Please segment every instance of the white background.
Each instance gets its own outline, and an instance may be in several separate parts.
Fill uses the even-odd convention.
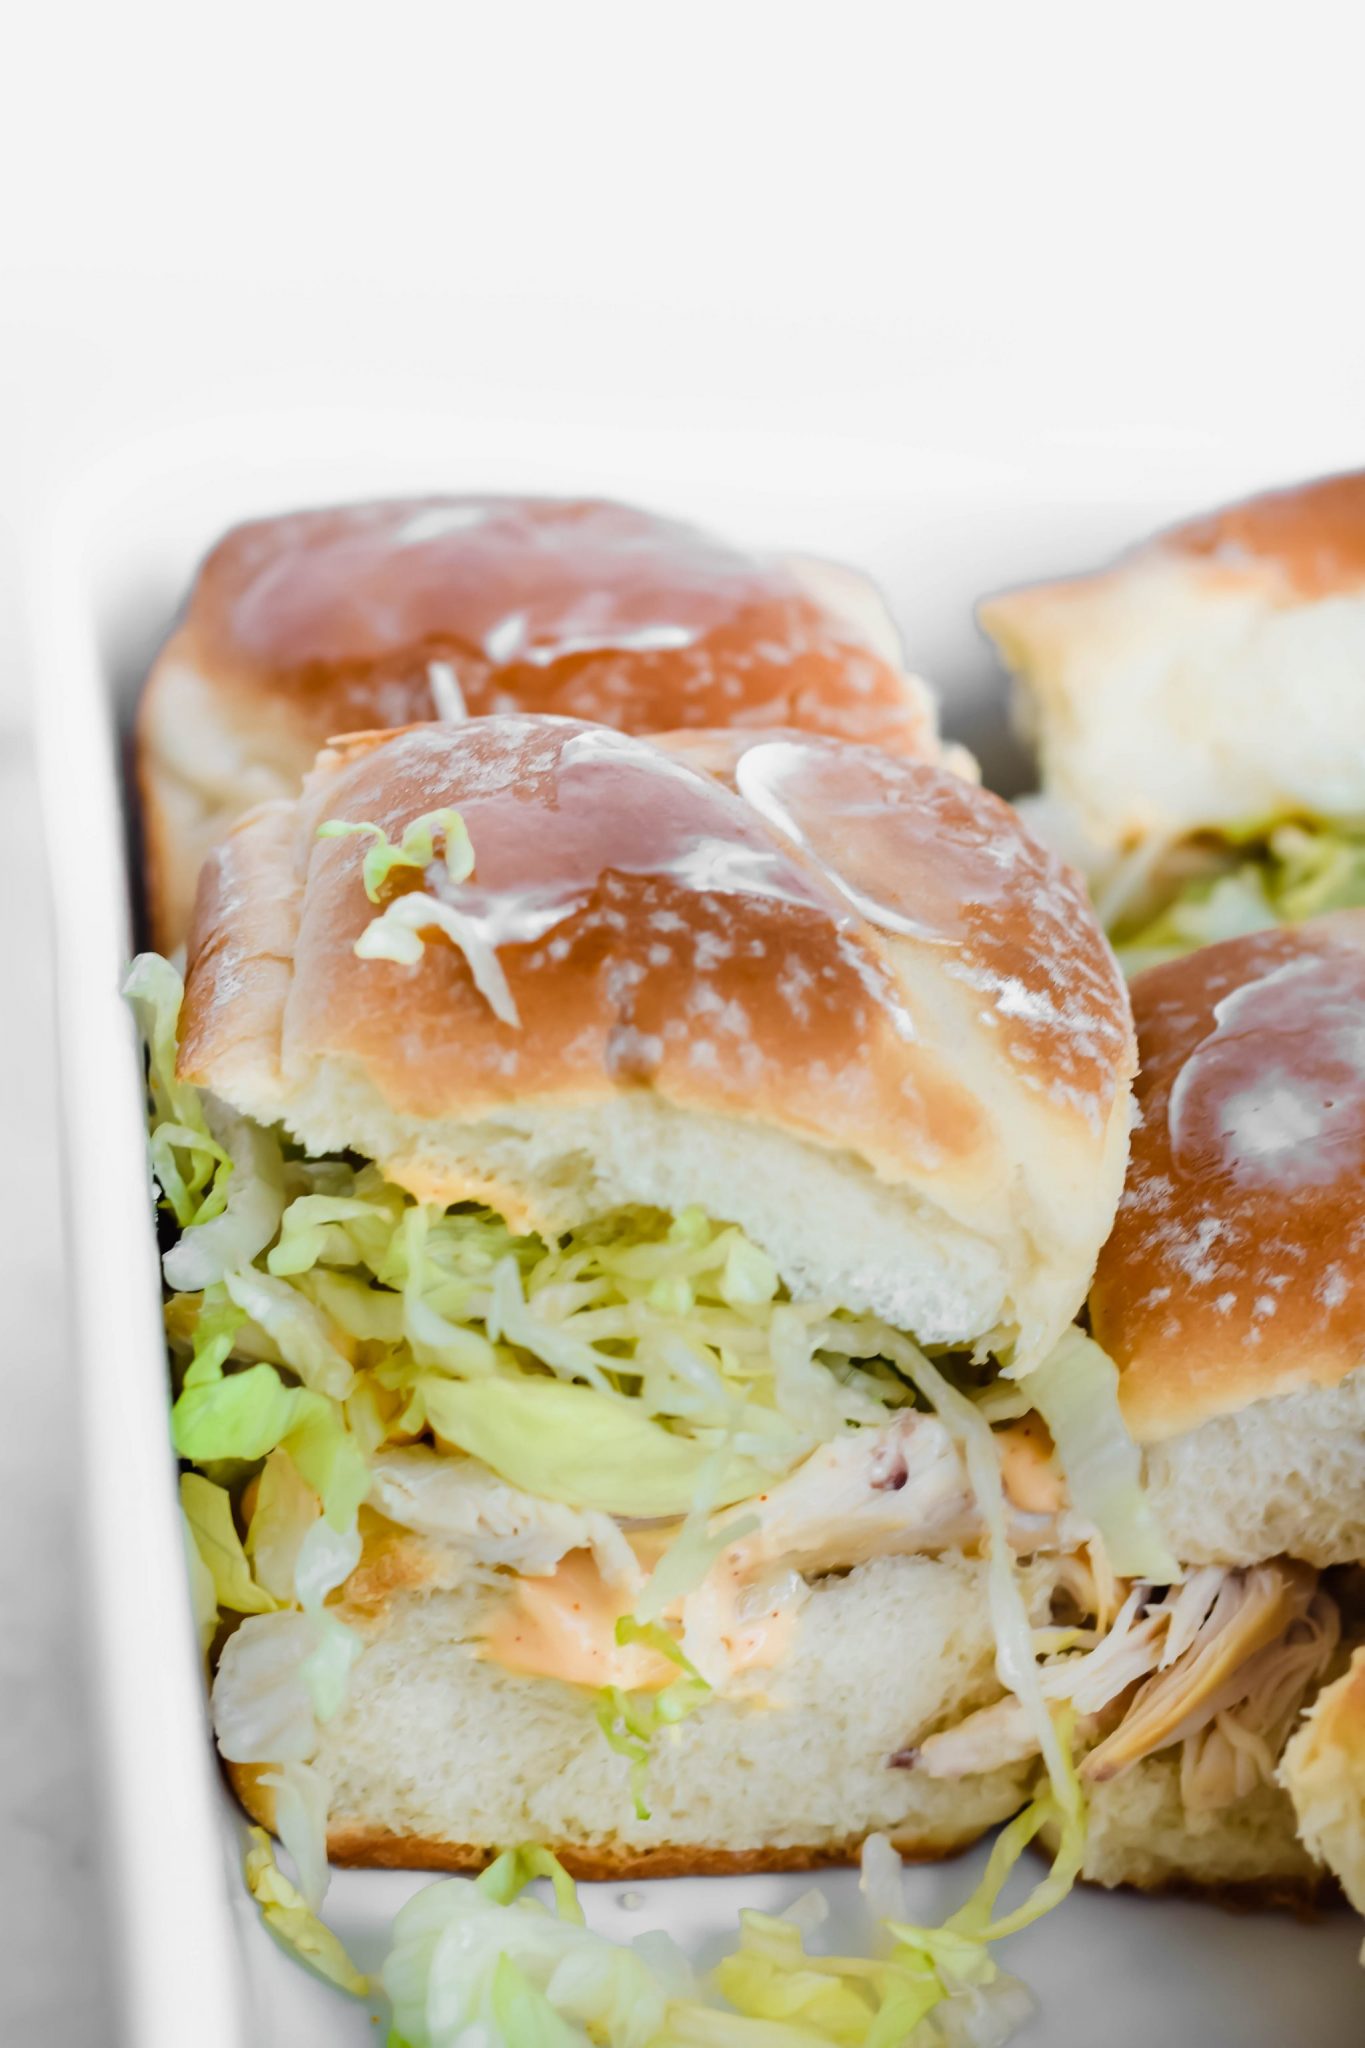
[[[174,3],[27,7],[0,52],[0,801],[5,970],[0,975],[0,1284],[9,1341],[0,1353],[0,2039],[98,2043],[102,1994],[63,1450],[62,1250],[55,1210],[40,891],[22,725],[29,688],[19,562],[67,480],[107,447],[216,412],[386,402],[481,422],[726,432],[738,481],[780,485],[793,436],[835,466],[870,442],[902,450],[907,473],[944,455],[1043,494],[1074,477],[1102,504],[1109,479],[1141,472],[1154,498],[1197,457],[1230,488],[1365,459],[1360,32],[1354,7],[864,5],[851,0],[477,6]]]

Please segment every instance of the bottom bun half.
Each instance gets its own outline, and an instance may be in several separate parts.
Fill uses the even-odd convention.
[[[1264,1785],[1229,1805],[1208,1812],[1190,1811],[1181,1796],[1179,1755],[1162,1754],[1141,1761],[1104,1784],[1088,1788],[1088,1832],[1081,1876],[1084,1882],[1101,1887],[1205,1897],[1234,1908],[1284,1908],[1302,1913],[1335,1897],[1336,1886],[1299,1841],[1292,1801],[1278,1786]]]
[[[936,1781],[889,1761],[929,1733],[1000,1696],[983,1564],[961,1558],[882,1558],[812,1584],[789,1657],[743,1696],[718,1695],[654,1741],[645,1789],[649,1818],[636,1813],[628,1760],[608,1748],[598,1723],[595,1694],[557,1680],[512,1673],[479,1654],[487,1588],[397,1594],[354,1668],[344,1709],[325,1728],[316,1763],[333,1785],[328,1854],[340,1863],[440,1870],[477,1869],[504,1847],[531,1839],[548,1846],[576,1876],[593,1879],[790,1869],[854,1860],[867,1834],[880,1830],[909,1858],[933,1859],[957,1852],[1017,1809],[1026,1798],[1033,1760],[957,1781]],[[254,1766],[235,1765],[229,1773],[247,1811],[269,1827],[274,1797]]]

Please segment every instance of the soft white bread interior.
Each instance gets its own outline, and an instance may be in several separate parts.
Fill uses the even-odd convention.
[[[1362,471],[1267,494],[1157,536],[1097,574],[1006,593],[981,605],[979,617],[1017,679],[1022,718],[1038,745],[1043,787],[1070,815],[1100,861],[1140,842],[1294,813],[1365,814],[1365,475]]]
[[[1089,1302],[1093,1333],[1118,1364],[1124,1417],[1145,1451],[1146,1485],[1169,1542],[1185,1563],[1247,1564],[1283,1552],[1325,1567],[1365,1556],[1365,1218],[1360,1203],[1365,1151],[1365,912],[1354,911],[1215,945],[1139,975],[1131,989],[1143,1065],[1136,1089],[1140,1114],[1115,1227],[1100,1255]]]
[[[152,669],[139,712],[137,741],[153,943],[166,952],[184,939],[201,861],[235,818],[259,800],[294,793],[320,745],[337,733],[429,719],[520,710],[568,714],[640,733],[688,726],[789,725],[864,740],[932,759],[937,751],[935,707],[922,682],[906,671],[896,628],[874,585],[842,564],[751,557],[683,523],[610,502],[479,496],[349,505],[262,519],[231,530],[204,560],[180,623]]]
[[[1314,1856],[1333,1871],[1353,1905],[1365,1914],[1365,1649],[1356,1650],[1350,1669],[1321,1693],[1286,1750],[1281,1777],[1292,1798],[1302,1839]]]
[[[1239,1905],[1308,1905],[1323,1886],[1323,1874],[1299,1840],[1291,1800],[1278,1786],[1265,1784],[1231,1804],[1211,1811],[1191,1811],[1181,1796],[1179,1754],[1169,1753],[1152,1756],[1088,1792],[1088,1835],[1081,1876],[1098,1886],[1215,1894]]]
[[[1024,1364],[1052,1345],[1080,1303],[1123,1178],[1134,1057],[1126,992],[1076,877],[1035,844],[1000,800],[932,766],[805,734],[756,740],[731,768],[733,787],[648,742],[567,721],[509,717],[358,737],[325,754],[298,802],[264,807],[234,831],[204,872],[182,1013],[180,1073],[264,1122],[282,1122],[313,1151],[356,1150],[424,1199],[485,1201],[518,1226],[557,1232],[626,1203],[703,1208],[742,1227],[768,1252],[793,1293],[873,1312],[929,1341],[1016,1340]],[[318,839],[324,820],[375,821],[396,838],[418,814],[458,806],[474,846],[474,874],[457,886],[434,861],[417,912],[451,911],[462,943],[432,933],[415,965],[355,955],[372,918],[356,837]]]
[[[909,1855],[934,1858],[962,1846],[1022,1804],[1030,1765],[1014,1765],[975,1779],[936,1783],[890,1759],[939,1725],[1000,1695],[983,1563],[947,1556],[883,1558],[814,1583],[799,1616],[791,1653],[746,1696],[720,1695],[654,1741],[647,1777],[648,1820],[635,1813],[628,1760],[606,1748],[590,1690],[507,1671],[480,1654],[496,1586],[396,1594],[368,1624],[369,1639],[352,1672],[344,1708],[324,1729],[316,1763],[334,1785],[328,1848],[336,1860],[438,1868],[476,1867],[509,1841],[545,1842],[578,1873],[602,1877],[804,1865],[853,1858],[867,1832],[882,1829]],[[215,1709],[220,1728],[232,1717],[248,1668],[229,1643],[216,1681]],[[248,1807],[269,1823],[273,1796],[249,1768],[232,1773]],[[1045,1610],[1048,1566],[1030,1568],[1029,1583]]]
[[[1285,1553],[1322,1567],[1365,1558],[1365,1367],[1357,1368],[1336,1386],[1301,1390],[1251,1403],[1232,1413],[1212,1418],[1183,1434],[1148,1446],[1144,1454],[1144,1489],[1169,1545],[1184,1563],[1242,1565]]]

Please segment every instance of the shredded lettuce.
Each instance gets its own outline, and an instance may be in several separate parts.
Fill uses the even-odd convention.
[[[259,1362],[233,1374],[185,1387],[172,1409],[172,1434],[177,1453],[191,1463],[202,1464],[228,1459],[250,1461],[262,1458],[281,1443],[296,1417],[299,1390],[285,1385],[276,1369]]]
[[[449,808],[423,814],[407,824],[398,843],[392,842],[382,826],[369,822],[352,823],[338,819],[328,820],[318,828],[317,838],[330,839],[355,835],[367,836],[370,841],[362,862],[362,877],[369,900],[380,903],[385,885],[395,869],[425,871],[436,857],[435,848],[438,835],[443,844],[443,862],[450,881],[457,884],[466,880],[474,870],[473,848],[459,811]]]
[[[1057,1844],[1051,1870],[1013,1916],[1010,1931],[1053,1909],[1071,1890],[1084,1856],[1086,1817],[1084,1797],[1071,1752],[1067,1718],[1050,1710],[1043,1692],[1034,1638],[1008,1539],[1004,1492],[998,1453],[989,1423],[967,1395],[958,1390],[908,1337],[881,1325],[882,1347],[920,1391],[961,1447],[986,1533],[988,1588],[998,1678],[1024,1709],[1046,1767],[1049,1794],[1032,1807],[1055,1829]]]
[[[198,1089],[176,1080],[177,1032],[183,985],[176,968],[157,954],[138,955],[125,980],[123,993],[131,1003],[147,1050],[150,1135],[149,1144],[156,1184],[180,1227],[208,1220],[225,1197],[215,1195],[215,1183],[232,1169],[227,1153],[210,1132]]]
[[[357,957],[369,960],[385,960],[404,966],[416,964],[424,952],[423,932],[441,931],[466,958],[476,987],[499,1020],[513,1029],[520,1029],[520,1016],[495,948],[473,917],[438,899],[417,891],[395,898],[364,930],[353,947]]]
[[[321,1500],[325,1518],[339,1534],[353,1530],[358,1512],[369,1491],[369,1471],[366,1455],[356,1435],[351,1402],[344,1407],[299,1388],[290,1425],[281,1442],[301,1475]]]
[[[226,1490],[197,1473],[186,1472],[180,1482],[181,1505],[196,1548],[211,1577],[217,1606],[242,1615],[272,1612],[278,1603],[269,1592],[256,1582],[234,1521],[231,1497]]]
[[[1289,822],[1273,829],[1268,842],[1273,869],[1271,893],[1281,919],[1295,922],[1331,911],[1365,906],[1365,826],[1321,823]]]
[[[1181,1569],[1165,1542],[1141,1483],[1141,1457],[1125,1426],[1119,1409],[1117,1368],[1097,1343],[1076,1327],[1069,1329],[1048,1357],[1029,1374],[1027,1386],[1034,1405],[1049,1427],[1074,1503],[1098,1528],[1113,1572],[1163,1585],[1180,1579]]]
[[[864,1892],[875,1918],[866,1955],[823,1955],[809,1945],[828,1911],[818,1893],[809,1893],[781,1915],[743,1911],[736,1945],[701,1984],[668,1937],[648,1934],[616,1946],[587,1926],[572,1882],[543,1848],[505,1853],[481,1878],[441,1880],[419,1892],[397,1916],[382,1979],[395,2016],[390,2048],[451,2048],[476,2039],[515,2048],[817,2048],[903,2048],[910,2040],[998,2048],[1031,2013],[1031,2002],[1015,1980],[1000,1975],[989,1945],[1016,1917],[996,1913],[1000,1894],[1023,1849],[1050,1817],[1046,1800],[1003,1830],[974,1896],[940,1928],[918,1927],[905,1919],[898,1860],[883,1838],[872,1837],[864,1850]],[[527,1892],[537,1876],[551,1879],[553,1906]]]
[[[325,1517],[315,1520],[300,1544],[296,1569],[296,1590],[300,1606],[313,1625],[315,1644],[300,1670],[319,1723],[332,1719],[342,1706],[348,1674],[363,1645],[357,1631],[325,1610],[327,1596],[341,1587],[359,1564],[362,1546],[358,1529],[338,1532]]]
[[[327,1828],[332,1786],[322,1772],[308,1763],[291,1762],[261,1776],[260,1783],[272,1793],[274,1804],[274,1831],[295,1867],[300,1891],[309,1910],[320,1913],[331,1880],[327,1854]]]
[[[847,1325],[816,1307],[785,1302],[772,1262],[738,1230],[690,1210],[675,1218],[633,1209],[550,1242],[515,1235],[490,1211],[419,1204],[366,1165],[298,1158],[273,1135],[219,1120],[229,1146],[218,1145],[198,1092],[174,1080],[174,1022],[180,982],[166,963],[143,959],[130,979],[152,1037],[149,1083],[154,1144],[180,1165],[182,1235],[168,1256],[167,1280],[188,1274],[198,1283],[172,1292],[166,1322],[181,1368],[172,1426],[179,1455],[200,1468],[257,1463],[283,1447],[339,1531],[353,1524],[376,1450],[435,1430],[526,1491],[622,1514],[686,1516],[704,1492],[714,1508],[761,1487],[850,1423],[876,1421],[914,1397],[874,1352],[861,1357]],[[185,1130],[210,1149],[187,1161],[178,1135]]]
[[[1063,1897],[1080,1863],[1085,1813],[1064,1718],[1049,1715],[1010,1549],[991,1418],[908,1338],[879,1322],[787,1300],[772,1261],[737,1228],[689,1209],[674,1217],[632,1208],[549,1241],[517,1233],[485,1208],[424,1205],[348,1158],[307,1159],[280,1137],[233,1122],[173,1075],[177,980],[164,963],[140,964],[131,981],[150,1036],[148,1084],[158,1185],[182,1232],[167,1262],[167,1324],[178,1381],[171,1432],[187,1471],[183,1497],[204,1640],[213,1632],[205,1603],[240,1618],[223,1645],[219,1744],[229,1760],[273,1765],[278,1817],[300,1881],[281,1874],[263,1836],[248,1859],[250,1883],[272,1925],[337,1982],[359,1978],[315,1915],[325,1880],[325,1785],[310,1773],[326,1720],[338,1711],[361,1639],[334,1605],[362,1556],[359,1520],[377,1454],[435,1437],[536,1498],[611,1517],[681,1518],[681,1525],[616,1638],[663,1654],[679,1675],[658,1693],[608,1689],[599,1700],[603,1735],[628,1760],[639,1811],[651,1746],[709,1696],[710,1686],[661,1618],[751,1524],[717,1528],[725,1509],[767,1488],[822,1444],[920,1401],[937,1411],[961,1445],[987,1529],[988,1580],[1001,1680],[1025,1705],[1047,1765],[1048,1787],[1002,1836],[982,1891],[942,1930],[888,1921],[889,1957],[873,1962],[810,1956],[796,1921],[750,1915],[710,1998],[688,1992],[675,1966],[603,1944],[570,1909],[573,1888],[543,1855],[519,1852],[476,1882],[434,1887],[402,1915],[391,1968],[401,2039],[454,2042],[467,2024],[519,2042],[861,2043],[889,2048],[932,2014],[947,2038],[984,2039],[1006,2009],[987,1946]],[[1076,1492],[1134,1569],[1156,1561],[1104,1365],[1082,1348],[1042,1371],[1050,1417]],[[1045,1828],[1058,1842],[1051,1871],[1013,1912],[996,1914],[996,1898],[1024,1843]],[[433,845],[405,841],[370,872],[377,891],[395,866],[423,866]],[[550,1915],[524,1888],[541,1874],[555,1880],[559,1910]]]
[[[704,1703],[713,1689],[683,1653],[676,1639],[662,1626],[627,1615],[617,1619],[614,1638],[619,1646],[637,1644],[651,1649],[677,1667],[680,1676],[661,1690],[651,1693],[610,1686],[603,1689],[598,1709],[598,1722],[608,1746],[631,1761],[631,1789],[637,1818],[648,1821],[650,1812],[646,1799],[647,1775],[653,1741],[661,1731],[671,1728]]]
[[[218,1595],[213,1576],[201,1553],[196,1535],[187,1515],[182,1511],[182,1525],[193,1616],[202,1654],[207,1658],[219,1625]]]
[[[204,1107],[227,1158],[223,1172],[224,1206],[218,1214],[190,1229],[164,1254],[163,1269],[166,1282],[175,1290],[193,1292],[210,1286],[251,1263],[276,1237],[284,1207],[283,1162],[279,1143],[273,1133],[215,1103]]]
[[[349,1361],[332,1340],[327,1318],[299,1289],[247,1264],[225,1276],[224,1283],[229,1299],[236,1305],[309,1389],[343,1402],[354,1386],[354,1375]],[[187,1233],[185,1243],[198,1233]]]
[[[1130,976],[1146,967],[1214,942],[1337,910],[1365,906],[1365,825],[1350,821],[1305,820],[1278,823],[1259,821],[1223,832],[1221,845],[1212,841],[1200,872],[1176,885],[1154,913],[1150,909],[1136,917],[1118,910],[1110,928],[1122,966]]]
[[[215,1732],[221,1753],[228,1762],[277,1765],[310,1761],[316,1754],[321,1736],[303,1668],[317,1646],[313,1621],[295,1607],[244,1619],[223,1644],[212,1701]]]
[[[287,1603],[296,1597],[298,1558],[303,1541],[322,1511],[320,1498],[304,1480],[292,1458],[281,1448],[267,1456],[256,1483],[254,1504],[247,1527],[245,1549],[257,1581],[279,1602]]]
[[[476,986],[501,1022],[519,1029],[519,1015],[495,948],[475,918],[449,903],[420,889],[393,896],[357,939],[353,950],[359,958],[413,966],[424,953],[424,931],[439,930],[465,955]],[[359,834],[370,838],[362,863],[362,877],[368,898],[377,905],[395,868],[426,872],[434,862],[436,837],[443,839],[445,873],[452,884],[465,882],[474,870],[474,851],[459,812],[448,809],[430,812],[410,822],[398,843],[392,842],[382,827],[370,822],[326,821],[318,830],[318,838],[327,839]]]
[[[614,1393],[565,1382],[498,1377],[480,1381],[421,1379],[416,1392],[435,1435],[481,1460],[511,1485],[565,1505],[630,1517],[662,1517],[686,1514],[708,1462],[708,1446],[661,1426]],[[750,1460],[729,1458],[722,1468],[717,1500],[724,1505],[753,1494],[767,1482],[771,1470]]]
[[[370,1990],[368,1980],[355,1966],[339,1939],[318,1917],[301,1892],[279,1868],[269,1835],[259,1827],[249,1829],[250,1846],[245,1859],[245,1875],[248,1888],[260,1907],[265,1922],[302,1961],[339,1988],[360,1998]]]

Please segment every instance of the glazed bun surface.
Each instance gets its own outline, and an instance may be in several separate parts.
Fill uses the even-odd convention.
[[[740,1223],[770,1252],[793,1291],[876,1312],[932,1341],[969,1341],[1003,1323],[1029,1357],[1056,1337],[1079,1304],[1122,1181],[1134,1055],[1126,992],[1076,877],[1035,843],[1003,802],[933,766],[809,735],[757,740],[729,763],[730,785],[651,742],[557,719],[496,718],[355,737],[324,753],[299,800],[260,808],[212,856],[199,896],[182,1023],[182,1072],[254,1116],[284,1123],[314,1150],[356,1149],[422,1197],[485,1200],[518,1224],[559,1231],[623,1203],[702,1207]],[[377,913],[361,882],[362,841],[317,836],[324,820],[375,821],[395,840],[416,816],[453,805],[473,842],[473,874],[453,885],[440,861],[410,882],[441,897],[461,939],[430,932],[415,965],[355,956],[355,944]]]
[[[1094,865],[1140,842],[1303,813],[1350,817],[1365,813],[1365,476],[1364,471],[1272,492],[1159,534],[1100,572],[1005,593],[982,604],[980,620],[1017,679],[1021,717],[1038,744],[1043,786],[1093,851]]]
[[[1335,1386],[1365,1362],[1365,1212],[1359,1197],[1365,1170],[1365,911],[1219,943],[1139,975],[1131,989],[1142,1067],[1136,1090],[1140,1114],[1116,1226],[1099,1259],[1090,1305],[1095,1336],[1121,1367],[1125,1416],[1140,1440],[1155,1441],[1273,1395]]]
[[[440,718],[522,711],[571,715],[639,734],[688,726],[787,725],[869,741],[914,755],[935,753],[935,711],[924,687],[904,670],[896,631],[875,589],[854,570],[809,560],[753,558],[686,524],[612,502],[478,496],[371,503],[289,514],[234,528],[205,559],[181,624],[157,660],[141,708],[138,738],[155,940],[165,948],[184,936],[198,863],[234,817],[258,800],[294,793],[320,745],[336,734]]]

